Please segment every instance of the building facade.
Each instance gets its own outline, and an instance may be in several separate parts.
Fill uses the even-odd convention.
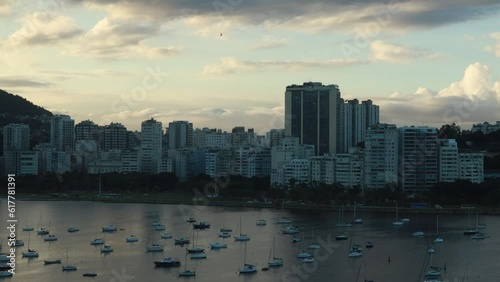
[[[65,115],[54,115],[51,120],[51,128],[50,141],[52,146],[58,151],[72,151],[74,148],[74,139],[75,141],[74,135],[75,131],[74,130],[74,120],[69,117],[71,116]]]
[[[369,127],[368,128],[365,135],[365,183],[367,188],[383,188],[387,183],[397,184],[398,180],[398,130],[395,124],[376,124]]]
[[[322,155],[326,153],[335,153],[337,144],[337,107],[341,94],[337,85],[324,85],[318,82],[306,82],[301,85],[291,85],[286,87],[285,96],[285,136],[290,137],[298,137],[301,144],[315,145],[316,155]]]
[[[430,188],[437,183],[438,178],[437,137],[437,133],[436,128],[423,126],[419,127],[412,126],[399,128],[400,175],[399,180],[399,187],[406,191],[413,192],[422,192]]]
[[[163,134],[162,129],[162,123],[152,119],[142,122],[141,127],[141,136],[140,159],[140,166],[141,172],[157,174],[160,173],[161,168],[162,148],[162,138]]]

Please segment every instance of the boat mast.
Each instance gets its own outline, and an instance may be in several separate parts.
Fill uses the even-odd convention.
[[[439,225],[439,215],[437,215],[437,219],[436,223],[437,221],[436,226],[436,235],[439,235],[438,229]]]

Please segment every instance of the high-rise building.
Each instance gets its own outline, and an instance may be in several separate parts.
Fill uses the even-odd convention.
[[[9,151],[13,151],[28,150],[30,149],[30,129],[28,125],[24,124],[9,124],[3,127],[3,152]]]
[[[254,146],[256,143],[256,135],[253,128],[249,128],[248,131],[245,131],[245,127],[241,126],[237,126],[232,129],[231,136],[231,145],[234,147],[250,146]]]
[[[348,152],[350,148],[364,141],[366,129],[370,126],[379,123],[379,107],[373,104],[371,100],[362,101],[360,105],[358,99],[349,100],[345,102],[341,98],[338,110],[339,114],[338,141],[337,152]]]
[[[377,124],[369,127],[368,128],[365,135],[365,183],[367,188],[382,188],[387,184],[397,184],[398,180],[398,130],[394,124]]]
[[[365,100],[367,101],[362,101],[362,104],[365,108],[365,112],[366,120],[365,125],[366,123],[366,127],[379,123],[379,107],[378,105],[374,105],[372,101],[370,100]]]
[[[453,182],[459,178],[459,159],[458,148],[457,143],[455,139],[439,139],[438,142],[438,165],[439,169],[438,180],[440,182]]]
[[[51,132],[50,139],[51,145],[55,147],[57,151],[72,151],[74,148],[74,120],[69,117],[71,116],[65,115],[54,115],[51,120]]]
[[[305,144],[314,145],[316,149],[316,155],[322,155],[326,153],[335,153],[337,144],[337,124],[338,120],[337,107],[341,94],[337,85],[324,85],[318,82],[306,82],[301,85],[291,85],[286,87],[285,98],[285,136],[300,137],[300,144]]]
[[[168,132],[168,139],[169,149],[188,148],[193,147],[193,125],[187,121],[175,121],[169,123]]]
[[[127,130],[125,126],[119,123],[111,123],[110,125],[106,125],[103,129],[103,133],[102,148],[105,150],[109,150],[116,149],[123,150],[127,148],[128,138],[128,134]]]
[[[272,129],[266,134],[267,136],[266,137],[269,141],[269,147],[272,147],[277,146],[281,144],[281,140],[285,137],[285,130],[283,129]]]
[[[141,127],[141,136],[140,159],[140,167],[142,172],[151,173],[155,174],[159,173],[161,169],[162,149],[162,135],[163,135],[161,122],[159,122],[151,118],[152,119],[142,122]]]
[[[399,165],[400,169],[399,187],[406,191],[415,192],[422,192],[432,187],[438,181],[437,133],[436,128],[426,127],[427,126],[418,127],[412,126],[399,128],[399,143],[400,161]]]
[[[75,125],[75,139],[76,141],[85,140],[93,140],[97,141],[99,139],[98,132],[98,125],[93,122],[89,120],[85,120]]]

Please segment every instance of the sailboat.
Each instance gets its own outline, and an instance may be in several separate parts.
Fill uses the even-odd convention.
[[[242,274],[254,273],[258,271],[257,270],[256,266],[251,264],[247,264],[246,259],[247,248],[247,244],[245,241],[245,248],[244,261],[243,268],[239,268],[239,273]]]
[[[189,253],[200,253],[204,252],[204,248],[200,247],[198,247],[195,245],[195,241],[194,232],[193,233],[193,246],[190,248],[186,248],[188,254]]]
[[[356,209],[357,205],[355,201],[354,203],[354,207],[353,218],[353,224],[363,224],[363,220],[361,218],[357,218],[356,215]]]
[[[464,235],[473,235],[477,233],[478,233],[477,226],[477,222],[476,224],[476,228],[473,228],[469,227],[464,231]],[[468,215],[468,226],[470,226],[470,212]]]
[[[39,255],[35,250],[31,249],[30,248],[30,235],[29,233],[28,246],[28,251],[22,253],[22,257],[26,257],[30,258],[35,257],[39,257]]]
[[[76,268],[78,267],[69,265],[68,249],[67,247],[66,256],[66,265],[64,266],[62,266],[62,271],[74,271],[78,269]]]
[[[301,260],[309,258],[313,258],[313,255],[310,253],[303,250],[302,251],[301,250],[297,256],[297,258],[301,259]],[[298,247],[299,250],[302,243],[300,243]],[[305,261],[308,262],[310,261]]]
[[[126,242],[129,243],[138,242],[138,238],[134,235],[133,234],[131,235],[130,236],[126,238]]]
[[[96,238],[92,240],[91,239],[90,244],[94,246],[99,245],[103,245],[105,242],[104,238]]]
[[[292,222],[292,220],[290,218],[286,217],[280,217],[277,222],[279,224],[291,224]],[[281,211],[283,214],[284,210],[284,199],[282,202],[282,207]]]
[[[312,231],[311,239],[311,243],[308,247],[308,249],[319,249],[320,247],[319,245],[314,242],[313,241],[314,235],[314,231],[312,228],[311,233]]]
[[[101,247],[101,253],[108,253],[113,252],[113,248],[112,247],[108,245],[105,245]]]
[[[154,243],[150,245],[148,245],[149,241],[149,237],[148,236],[148,240],[146,248],[146,252],[163,252],[164,250],[163,245],[155,244]]]
[[[268,262],[268,266],[271,267],[276,267],[283,266],[283,259],[275,256],[275,238],[273,238],[273,246],[271,251],[270,252]],[[272,255],[272,260],[271,257],[271,253]]]
[[[267,225],[267,224],[266,220],[262,219],[258,218],[260,219],[257,219],[256,224],[258,226],[263,226]]]
[[[351,235],[350,247],[349,248],[348,257],[352,258],[354,257],[358,257],[362,256],[362,249],[361,245],[357,244],[352,245],[352,240],[353,242],[354,235]]]
[[[425,235],[426,234],[422,231],[417,229],[418,230],[414,232],[413,235],[415,237],[420,237]],[[418,212],[416,216],[417,217],[417,221],[416,219],[417,225],[416,223],[418,229]]]
[[[434,239],[434,243],[440,243],[444,242],[444,238],[440,236],[439,235],[439,215],[437,215],[436,224],[436,234],[438,236]]]
[[[335,225],[338,227],[352,227],[352,224],[348,222],[344,222],[344,211],[343,206],[339,211],[339,222]]]
[[[428,269],[425,274],[426,278],[430,278],[434,279],[435,278],[439,278],[441,275],[441,268],[433,266],[432,263],[432,259],[433,255],[434,254],[430,253],[430,264]]]
[[[187,267],[187,254],[185,254],[185,264],[184,271],[178,273],[179,276],[185,276],[183,277],[190,276],[196,276],[196,271],[192,270],[188,270]]]
[[[246,234],[242,233],[242,229],[241,218],[240,216],[240,224],[239,228],[240,230],[240,234],[239,236],[235,236],[235,241],[249,241],[250,239],[250,237]]]
[[[40,227],[38,231],[37,230],[37,235],[45,235],[49,234],[49,229],[48,229],[44,227],[42,227],[42,214],[40,214],[40,225],[39,223]]]
[[[404,224],[405,223],[401,220],[399,220],[398,213],[398,203],[396,203],[396,221],[395,221],[392,223],[394,227],[395,226],[400,226]]]
[[[477,229],[484,229],[486,228],[486,224],[484,223],[480,223],[479,220],[479,213],[477,213],[476,228]]]
[[[132,234],[130,236],[126,238],[126,243],[131,243],[138,242],[138,237],[137,239],[136,235]]]
[[[221,234],[223,232],[232,232],[232,229],[226,226],[225,226],[224,222],[225,224],[225,218],[223,221],[222,227],[220,229]]]
[[[27,224],[27,218],[26,216],[26,223],[27,225],[24,227],[23,226],[23,231],[34,231],[34,228],[33,227]]]

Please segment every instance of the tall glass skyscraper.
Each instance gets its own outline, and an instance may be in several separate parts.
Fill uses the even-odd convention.
[[[291,85],[286,87],[285,98],[285,136],[290,137],[299,137],[300,144],[315,145],[316,155],[322,155],[326,153],[336,153],[337,133],[337,123],[338,119],[337,106],[339,102],[341,94],[337,85],[324,85],[319,82],[306,82],[301,85]]]

